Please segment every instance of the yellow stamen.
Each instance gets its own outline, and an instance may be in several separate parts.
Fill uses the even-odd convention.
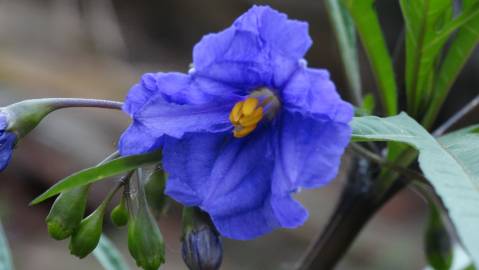
[[[264,119],[272,120],[279,109],[280,105],[278,98],[275,96],[275,92],[265,87],[263,87],[255,90],[245,99],[236,103],[230,112],[229,119],[234,127],[233,134],[235,138],[242,138],[252,133],[260,123]]]
[[[247,126],[256,125],[263,117],[263,109],[262,107],[258,107],[251,115],[244,117],[239,120],[239,124],[244,127]]]
[[[231,111],[229,118],[234,127],[233,135],[237,138],[241,138],[246,136],[252,132],[256,127],[263,117],[263,108],[259,104],[259,100],[256,98],[250,97],[243,101],[237,102]]]
[[[257,107],[259,102],[257,98],[250,97],[245,100],[243,105],[242,107],[242,111],[243,115],[248,116],[252,114],[255,110]]]
[[[255,123],[255,125],[244,127],[239,128],[241,129],[235,129],[233,132],[234,137],[239,138],[245,137],[246,136],[252,132],[256,127],[257,126]]]
[[[229,117],[230,121],[234,124],[238,123],[241,117],[242,113],[242,109],[244,102],[245,101],[241,101],[241,102],[236,103],[231,112]]]

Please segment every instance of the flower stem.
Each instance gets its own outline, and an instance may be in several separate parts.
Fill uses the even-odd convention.
[[[9,123],[7,129],[16,133],[19,139],[27,134],[39,124],[45,116],[52,112],[62,108],[81,107],[86,107],[103,108],[121,110],[123,103],[115,101],[91,99],[73,98],[45,98],[41,99],[33,99],[25,100],[0,108],[0,112],[4,113],[7,117]]]
[[[54,107],[54,109],[68,108],[75,107],[90,107],[99,108],[114,109],[121,110],[123,104],[122,102],[107,100],[95,99],[73,98],[46,98],[38,100],[50,104]]]

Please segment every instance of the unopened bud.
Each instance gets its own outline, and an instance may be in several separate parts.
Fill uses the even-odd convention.
[[[103,227],[103,221],[107,206],[116,192],[118,191],[122,184],[120,183],[112,190],[110,192],[97,209],[87,217],[81,221],[80,225],[72,234],[69,247],[72,254],[80,258],[84,257],[91,253],[97,246],[99,242],[102,233]]]
[[[115,226],[120,227],[125,226],[128,222],[128,209],[126,208],[124,196],[122,196],[122,197],[119,204],[112,210],[110,217],[112,222]]]
[[[182,256],[185,263],[190,270],[216,270],[220,268],[222,260],[223,250],[221,239],[210,219],[208,215],[197,208],[189,208],[185,207],[183,211],[183,235]]]
[[[8,121],[8,125],[7,130],[11,131],[17,134],[20,139],[26,135],[40,123],[43,118],[51,112],[55,110],[55,105],[52,99],[33,99],[19,102],[8,106],[1,109],[6,115]]]
[[[12,152],[18,140],[25,136],[40,123],[43,118],[51,112],[58,109],[72,107],[97,107],[117,109],[121,109],[121,103],[112,101],[66,98],[46,98],[42,99],[33,99],[23,101],[9,105],[0,109],[0,172],[8,165]]]
[[[6,107],[0,108],[0,171],[3,171],[8,165],[13,153],[14,148],[18,141],[20,139],[29,133],[32,129],[36,127],[44,117],[55,109],[52,103],[52,99],[33,99],[31,100],[27,100],[12,104]]]
[[[83,258],[89,254],[95,249],[99,242],[102,232],[104,213],[105,215],[105,206],[106,205],[102,204],[91,214],[89,216],[82,220],[78,228],[73,233],[70,242],[69,246],[71,254],[76,256],[80,258]]]
[[[46,219],[49,235],[56,240],[63,240],[70,236],[79,225],[84,215],[89,187],[89,185],[85,185],[62,193],[56,199]]]
[[[157,223],[150,211],[147,204],[143,188],[137,179],[131,179],[128,192],[129,196],[127,201],[130,215],[128,223],[128,248],[137,265],[138,266],[146,270],[157,270],[164,262],[165,252],[164,241]]]
[[[166,176],[164,171],[157,169],[151,173],[147,179],[145,185],[145,192],[147,201],[149,205],[154,211],[156,213],[163,213],[167,207],[168,202],[167,197],[164,193],[166,182]]]

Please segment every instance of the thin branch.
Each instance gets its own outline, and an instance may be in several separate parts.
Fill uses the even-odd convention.
[[[455,124],[479,105],[479,95],[478,95],[473,99],[465,106],[451,117],[432,133],[435,136],[440,136],[443,134]]]

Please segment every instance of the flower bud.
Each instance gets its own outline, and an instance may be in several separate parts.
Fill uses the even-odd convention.
[[[72,254],[80,258],[87,256],[89,254],[95,249],[99,242],[102,233],[103,225],[103,221],[107,206],[116,192],[118,191],[123,184],[121,182],[113,189],[112,189],[97,209],[87,217],[83,219],[77,229],[72,234],[69,247]]]
[[[50,236],[57,240],[63,240],[70,236],[79,225],[84,215],[89,187],[91,185],[86,185],[62,193],[58,196],[51,208],[50,212],[46,218],[47,225]]]
[[[13,104],[6,107],[0,108],[0,171],[4,170],[10,161],[14,148],[18,140],[27,134],[49,113],[54,110],[54,107],[45,100],[47,99],[41,99],[37,100],[28,100]]]
[[[165,250],[163,238],[159,228],[148,207],[143,189],[138,180],[134,181],[131,179],[128,192],[129,196],[127,202],[130,215],[128,223],[128,246],[130,253],[135,260],[137,265],[138,266],[146,270],[157,270],[164,262]]]
[[[84,219],[81,222],[78,228],[72,234],[69,246],[71,254],[76,256],[80,258],[83,258],[89,254],[95,249],[99,242],[102,233],[103,219],[105,213],[106,205],[102,203],[94,212]]]
[[[110,218],[112,222],[115,226],[120,227],[125,226],[128,222],[128,211],[126,207],[125,202],[124,196],[122,196],[122,197],[119,204],[113,209],[110,215]]]
[[[145,185],[145,192],[147,201],[150,207],[153,209],[155,213],[162,213],[167,207],[167,197],[164,193],[166,181],[166,176],[163,170],[157,169],[151,173],[147,179]]]
[[[214,270],[219,269],[222,261],[223,249],[221,239],[210,219],[208,215],[197,208],[187,208],[185,207],[183,211],[183,235],[182,256],[185,263],[190,270]]]
[[[55,110],[55,105],[51,99],[34,99],[32,100],[27,100],[12,104],[6,107],[2,108],[2,110],[5,114],[8,121],[8,125],[6,129],[13,132],[17,134],[18,138],[21,138],[28,134],[31,130],[35,128],[46,115]]]
[[[65,98],[45,98],[41,99],[35,99],[27,100],[12,104],[6,107],[0,108],[0,172],[8,165],[13,149],[18,140],[26,135],[39,124],[42,119],[51,112],[61,108],[78,107],[95,107],[117,109],[121,109],[121,103],[112,101],[100,100]]]

